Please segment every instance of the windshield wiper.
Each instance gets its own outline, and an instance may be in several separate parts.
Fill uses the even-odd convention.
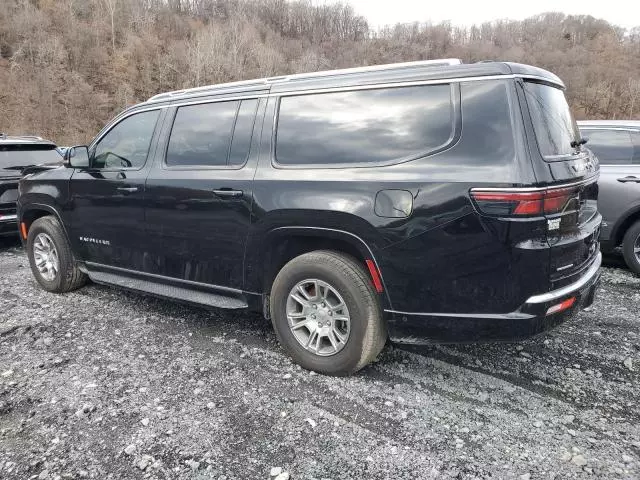
[[[577,148],[582,145],[586,144],[588,142],[588,138],[584,137],[583,137],[578,140],[574,140],[570,142],[572,143],[570,144],[572,148]]]

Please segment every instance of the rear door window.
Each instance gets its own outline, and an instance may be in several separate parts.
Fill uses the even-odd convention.
[[[632,163],[634,149],[631,134],[628,130],[598,129],[585,129],[583,132],[584,136],[588,138],[588,143],[585,145],[597,156],[600,163],[605,165],[618,164],[623,165]]]
[[[222,167],[243,165],[248,157],[258,100],[254,99],[239,101],[231,101],[182,106],[178,108],[170,136],[166,157],[166,165],[170,167]]]
[[[446,146],[453,138],[454,124],[454,113],[451,84],[432,85],[374,89],[289,96],[281,97],[276,142],[276,162],[281,165],[328,166],[348,164],[384,163],[406,160],[433,152]]]
[[[562,89],[550,85],[525,81],[524,90],[535,134],[540,152],[545,159],[552,160],[556,157],[576,154],[576,149],[570,145],[580,138],[576,124],[565,97]]]

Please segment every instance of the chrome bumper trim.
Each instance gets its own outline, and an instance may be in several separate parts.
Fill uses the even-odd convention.
[[[14,221],[17,220],[17,215],[15,214],[11,214],[13,215],[0,215],[0,222]]]
[[[597,274],[602,262],[602,253],[598,251],[598,255],[592,264],[582,277],[577,281],[571,284],[556,290],[543,294],[532,296],[524,303],[528,304],[537,304],[550,302],[567,295],[583,287],[592,280],[595,275]]]

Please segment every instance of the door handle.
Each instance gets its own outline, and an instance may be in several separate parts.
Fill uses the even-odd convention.
[[[138,191],[138,187],[117,187],[117,190],[120,191],[130,193],[136,192]]]
[[[216,196],[224,198],[235,198],[240,197],[244,194],[242,190],[236,190],[224,188],[220,189],[216,189],[212,191]]]
[[[631,182],[640,183],[640,178],[639,178],[635,176],[628,176],[626,177],[618,178],[617,181],[622,183]]]

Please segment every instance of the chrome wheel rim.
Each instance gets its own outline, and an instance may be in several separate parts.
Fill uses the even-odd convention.
[[[350,330],[350,317],[348,309],[342,297],[336,289],[329,284],[319,279],[307,279],[296,284],[292,289],[287,300],[286,310],[289,327],[293,335],[301,346],[311,353],[321,356],[329,356],[337,354],[344,348],[349,338]]]
[[[640,262],[640,234],[636,239],[633,250],[637,260]]]
[[[36,236],[33,245],[34,260],[36,267],[43,278],[47,281],[53,281],[58,273],[59,269],[59,260],[57,251],[54,243],[50,236],[45,233],[41,233]]]

